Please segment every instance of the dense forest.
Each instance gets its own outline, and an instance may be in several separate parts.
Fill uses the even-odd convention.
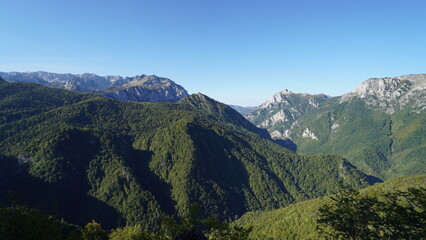
[[[179,217],[186,214],[191,204],[198,203],[202,217],[217,216],[222,220],[234,219],[249,211],[272,209],[285,206],[291,203],[325,195],[336,191],[342,183],[358,188],[368,185],[377,180],[359,171],[344,159],[333,155],[300,156],[276,144],[265,136],[259,135],[259,130],[247,121],[232,119],[232,114],[240,116],[235,110],[204,97],[194,96],[179,103],[144,103],[122,102],[88,94],[79,94],[28,83],[10,83],[3,80],[0,84],[0,128],[1,168],[0,172],[3,200],[7,191],[13,191],[23,196],[31,206],[43,209],[52,208],[68,222],[82,225],[94,219],[108,229],[124,225],[140,224],[149,229],[157,229],[163,214]],[[202,111],[208,107],[209,111]]]
[[[7,205],[0,208],[0,238],[7,240],[29,239],[88,240],[153,240],[184,239],[233,240],[267,239],[424,239],[426,235],[426,196],[425,175],[417,175],[393,180],[357,191],[349,189],[345,189],[333,195],[289,205],[285,208],[271,211],[248,213],[235,222],[220,222],[217,217],[201,218],[198,205],[190,205],[188,214],[178,220],[166,215],[162,217],[160,230],[154,231],[148,230],[140,224],[130,225],[109,230],[105,230],[101,225],[93,220],[81,227],[67,223],[55,217],[23,205],[16,205],[17,199],[15,194],[9,194]]]
[[[382,181],[359,170],[344,158],[331,154],[300,155],[288,150],[272,140],[265,130],[257,128],[231,108],[201,94],[192,95],[177,103],[146,103],[122,102],[91,94],[83,94],[45,87],[31,83],[11,83],[0,79],[0,195],[2,219],[0,228],[2,239],[56,239],[170,239],[194,235],[202,239],[279,239],[285,236],[296,239],[300,236],[312,237],[319,233],[313,227],[320,204],[308,205],[312,202],[322,203],[324,196],[339,192],[343,186],[359,189]],[[302,214],[286,213],[290,222],[277,227],[281,221],[269,222],[269,214],[294,209],[312,210],[306,216],[307,225],[300,224]],[[401,190],[422,186],[424,175],[405,179],[412,184]],[[391,180],[383,186],[394,184]]]

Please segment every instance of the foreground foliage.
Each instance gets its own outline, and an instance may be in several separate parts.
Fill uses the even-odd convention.
[[[321,232],[325,233],[332,239],[350,239],[354,240],[363,239],[422,239],[426,238],[426,188],[408,188],[408,191],[399,191],[388,193],[378,197],[365,196],[361,196],[359,192],[354,190],[346,190],[330,198],[334,201],[320,208],[318,221]],[[327,227],[329,227],[333,230],[329,232]]]
[[[279,240],[290,239],[324,239],[326,236],[317,231],[318,225],[317,221],[320,208],[325,205],[331,205],[334,201],[329,197],[322,197],[293,204],[283,208],[270,211],[265,211],[249,212],[233,223],[239,226],[252,226],[253,229],[250,235],[253,239],[275,239]],[[368,197],[374,199],[385,201],[384,195],[388,194],[393,194],[400,197],[400,192],[407,192],[410,187],[415,189],[426,188],[426,175],[413,175],[413,176],[397,178],[360,190],[360,197]],[[331,228],[325,228],[323,232],[331,231]],[[364,209],[356,209],[355,211],[361,212]],[[397,206],[390,204],[384,205],[387,206]],[[369,215],[364,218],[368,219]],[[362,203],[366,205],[369,203]]]
[[[251,228],[245,228],[231,225],[220,221],[214,217],[204,219],[200,218],[199,207],[196,205],[191,206],[190,213],[187,217],[177,220],[171,217],[164,217],[162,225],[162,231],[156,232],[149,231],[143,228],[140,224],[127,226],[107,231],[98,223],[93,220],[85,225],[83,228],[60,221],[55,217],[44,213],[39,210],[22,205],[13,205],[0,208],[0,239],[5,240],[37,240],[41,239],[52,240],[161,240],[180,239],[184,236],[190,235],[195,236],[199,236],[203,239],[210,240],[248,240]]]
[[[109,239],[112,240],[163,240],[170,239],[160,234],[155,233],[151,233],[145,230],[144,231],[142,227],[139,223],[138,225],[131,226],[127,226],[122,228],[118,228],[111,231],[109,235]]]
[[[21,205],[14,206],[0,208],[0,239],[5,240],[37,240],[41,239],[50,240],[80,240],[80,232],[77,226],[68,224],[55,218],[55,217],[45,214],[38,210]]]
[[[102,228],[100,224],[92,220],[93,221],[87,224],[86,224],[83,230],[81,235],[83,240],[108,240],[108,236],[107,232],[103,229]]]
[[[190,231],[195,233],[201,236],[205,236],[208,240],[245,240],[249,239],[249,234],[253,228],[249,227],[240,227],[226,222],[222,222],[216,217],[201,218],[198,203],[190,206],[189,210],[189,214],[185,217],[177,221],[171,217],[166,217],[162,220],[166,230],[166,235],[171,236],[178,236],[185,232]]]

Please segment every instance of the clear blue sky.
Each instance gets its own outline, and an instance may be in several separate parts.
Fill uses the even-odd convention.
[[[139,74],[154,74],[172,79],[186,88],[190,93],[201,92],[227,104],[258,105],[279,90],[288,89],[294,92],[323,93],[340,96],[370,77],[396,76],[405,74],[426,72],[426,0],[283,0],[279,1],[271,0],[151,0],[110,0],[0,0],[0,71],[42,71],[81,73],[90,72],[102,75],[116,75],[131,76]]]

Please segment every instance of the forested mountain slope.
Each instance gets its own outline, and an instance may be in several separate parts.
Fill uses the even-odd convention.
[[[203,216],[216,215],[223,219],[241,215],[247,211],[270,209],[282,207],[294,202],[324,195],[336,191],[341,182],[356,188],[366,186],[371,179],[342,158],[330,155],[300,156],[285,149],[252,131],[246,126],[236,124],[213,112],[201,111],[196,102],[166,103],[144,103],[122,102],[93,95],[73,93],[68,91],[48,88],[32,83],[12,83],[0,80],[0,166],[0,197],[4,199],[7,191],[16,191],[32,206],[53,209],[68,222],[82,224],[94,219],[109,227],[139,223],[152,228],[158,226],[161,214],[178,215],[186,212],[190,204],[199,202]]]
[[[426,74],[418,74],[389,78],[369,79],[347,94],[340,97],[326,98],[313,95],[306,95],[301,103],[290,99],[295,94],[286,94],[287,98],[268,104],[264,104],[249,115],[249,119],[260,127],[266,127],[274,138],[291,139],[297,146],[297,152],[305,154],[330,153],[342,156],[365,172],[383,179],[389,179],[394,177],[426,173],[426,137]],[[288,117],[288,109],[294,109],[293,119]]]

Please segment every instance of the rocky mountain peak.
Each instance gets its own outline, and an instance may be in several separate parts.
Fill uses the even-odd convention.
[[[100,77],[98,75],[91,73],[84,73],[80,75],[78,75],[82,78],[87,78]]]
[[[290,95],[294,93],[292,92],[287,89],[286,89],[284,90],[283,90],[274,94],[273,96],[260,106],[258,107],[261,108],[267,108],[273,105],[281,102],[285,103],[289,103],[286,100],[288,95]]]
[[[366,104],[376,107],[390,114],[400,110],[404,107],[409,107],[416,108],[418,112],[424,110],[426,107],[426,74],[413,74],[411,75],[407,75],[396,77],[375,78],[371,78],[363,82],[350,92],[342,96],[340,102],[342,103],[350,100],[354,98],[359,98],[365,101]]]
[[[103,94],[104,96],[124,101],[152,102],[176,102],[184,97],[189,95],[187,91],[181,86],[169,79],[160,77],[153,75],[141,75],[131,78],[126,78],[127,83],[120,86],[111,87],[105,90]]]
[[[315,108],[317,104],[314,99],[322,99],[329,98],[327,95],[323,94],[318,94],[314,95],[305,93],[295,93],[286,89],[276,93],[269,99],[258,107],[258,109],[261,109],[270,108],[277,104],[292,105],[297,104],[302,99],[310,99],[309,104],[313,105]]]
[[[286,138],[289,134],[288,130],[293,126],[297,125],[297,120],[302,117],[305,113],[309,112],[322,106],[324,101],[330,97],[324,94],[318,94],[314,95],[303,93],[295,93],[285,89],[273,95],[269,100],[262,104],[247,115],[247,118],[258,127],[267,128],[272,137],[279,138]],[[281,129],[287,129],[286,131],[282,131]]]
[[[136,76],[132,78],[129,78],[129,82],[126,86],[136,86],[155,87],[159,88],[162,87],[166,87],[172,85],[176,85],[172,80],[165,78],[159,77],[155,75],[139,75],[141,76]]]

